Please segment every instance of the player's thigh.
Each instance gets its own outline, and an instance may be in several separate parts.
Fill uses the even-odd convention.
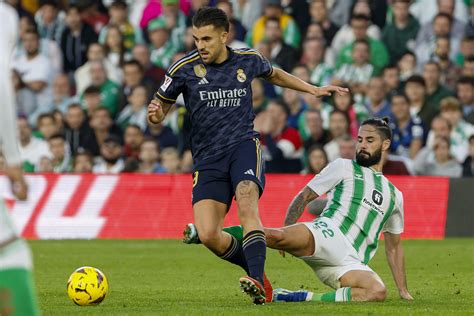
[[[254,201],[258,201],[258,199],[262,194],[265,186],[264,163],[261,147],[257,138],[244,141],[237,146],[232,153],[230,160],[229,172],[232,184],[232,187],[236,197],[237,203],[239,203],[241,199],[250,197]],[[248,183],[248,181],[253,183],[250,185],[240,185],[243,183]],[[247,193],[253,193],[249,196]]]
[[[195,224],[200,236],[212,234],[216,234],[222,231],[224,219],[228,211],[228,205],[221,202],[210,199],[201,200],[193,205],[194,217]]]
[[[301,223],[276,229],[266,228],[265,233],[267,241],[267,246],[271,248],[286,251],[293,255],[298,257],[305,256],[309,256],[313,254],[315,250],[315,241],[313,235],[306,225]]]
[[[362,289],[378,291],[384,291],[385,287],[384,283],[380,277],[377,273],[373,271],[357,270],[352,270],[345,273],[341,276],[339,280],[342,287],[363,288]]]

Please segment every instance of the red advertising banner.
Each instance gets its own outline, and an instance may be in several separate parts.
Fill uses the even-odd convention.
[[[30,190],[28,202],[13,201],[8,191],[8,183],[4,177],[0,177],[0,190],[11,208],[11,214],[20,234],[29,239],[114,238],[130,239],[139,238],[180,238],[185,224],[193,221],[191,202],[192,175],[146,175],[140,174],[100,175],[48,174],[48,175],[27,175]],[[449,178],[409,177],[390,177],[391,182],[403,192],[405,204],[405,238],[444,238],[449,186]],[[268,227],[280,227],[283,223],[286,210],[294,195],[310,180],[312,176],[269,174],[267,178],[265,192],[259,203],[259,208],[263,224]],[[235,202],[225,220],[226,225],[238,224]],[[302,216],[301,221],[313,220],[313,215],[306,213]]]

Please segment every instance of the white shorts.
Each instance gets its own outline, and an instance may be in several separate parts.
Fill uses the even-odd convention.
[[[355,270],[369,271],[374,272],[371,268],[362,262],[357,253],[353,247],[342,233],[337,225],[329,218],[321,217],[311,222],[302,223],[311,231],[315,241],[315,253],[311,256],[298,257],[306,262],[314,271],[319,279],[325,284],[335,289],[341,288],[339,279],[347,272]]]

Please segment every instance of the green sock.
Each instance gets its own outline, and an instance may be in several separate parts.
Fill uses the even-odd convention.
[[[341,288],[333,292],[329,292],[320,294],[316,294],[314,292],[310,300],[312,301],[329,302],[347,302],[351,301],[351,288],[345,287],[347,288]]]
[[[243,227],[239,225],[240,226],[231,226],[223,228],[223,232],[224,231],[235,237],[238,240],[236,241],[242,242],[243,238]]]
[[[40,315],[37,304],[31,272],[24,268],[11,268],[13,269],[0,270],[0,315],[12,313],[13,315],[24,316],[22,315],[35,316]]]

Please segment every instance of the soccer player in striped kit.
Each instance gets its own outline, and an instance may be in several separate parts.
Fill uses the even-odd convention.
[[[264,267],[266,252],[265,235],[258,211],[258,200],[263,192],[265,183],[264,166],[257,132],[253,131],[253,121],[255,117],[252,107],[251,83],[253,79],[259,77],[277,85],[312,94],[316,97],[326,96],[332,93],[346,93],[347,89],[331,86],[319,88],[311,85],[279,69],[274,69],[266,59],[256,51],[251,49],[232,49],[226,46],[229,28],[228,18],[222,10],[208,7],[199,9],[193,19],[193,34],[197,50],[192,51],[169,68],[165,78],[154,99],[148,106],[148,118],[150,122],[156,124],[162,121],[180,93],[184,96],[186,109],[190,114],[192,126],[191,138],[194,166],[193,196],[192,200],[196,226],[204,245],[221,258],[242,267],[248,273],[239,280],[242,290],[249,295],[255,304],[262,304],[272,296],[269,292],[266,296],[264,286]],[[237,241],[232,235],[222,232],[222,224],[234,197],[238,207],[238,215],[245,234],[242,242]]]
[[[4,201],[0,199],[0,315],[39,315],[32,278],[32,259],[30,250],[25,241],[21,239],[16,235],[14,227],[6,208]],[[25,200],[27,196],[27,186],[23,175],[17,135],[14,93],[11,77],[11,59],[17,40],[18,18],[17,11],[7,2],[0,1],[0,21],[2,21],[2,33],[0,37],[0,133],[0,145],[7,162],[7,175],[10,181],[13,194],[20,200]]]

